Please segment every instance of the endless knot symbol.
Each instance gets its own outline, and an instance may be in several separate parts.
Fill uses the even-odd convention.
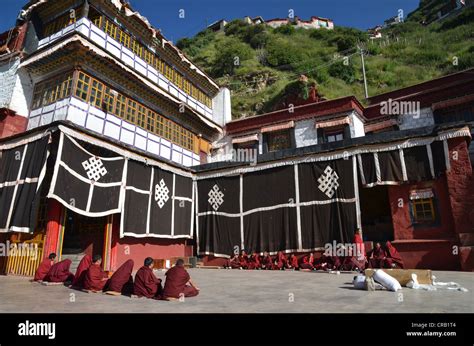
[[[160,209],[161,209],[168,200],[169,198],[169,190],[165,183],[163,179],[161,179],[159,183],[155,185],[155,200],[157,203]]]
[[[209,197],[208,201],[211,205],[216,212],[224,201],[223,196],[224,198],[224,193],[220,191],[220,190],[217,184],[213,186],[213,188],[209,191],[208,195]]]
[[[101,177],[107,174],[107,171],[102,162],[100,158],[95,157],[91,157],[91,158],[82,162],[82,165],[87,174],[88,178],[94,181],[98,181]]]
[[[334,195],[339,186],[338,182],[339,178],[338,174],[329,166],[327,166],[324,171],[324,174],[321,175],[318,180],[319,185],[318,188],[330,198]]]

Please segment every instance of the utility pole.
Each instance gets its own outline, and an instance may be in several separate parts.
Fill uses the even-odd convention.
[[[360,47],[362,46],[358,46],[359,51],[361,56],[362,69],[364,82],[365,98],[367,99],[369,97],[368,95],[368,91],[366,75],[365,66],[363,49]]]

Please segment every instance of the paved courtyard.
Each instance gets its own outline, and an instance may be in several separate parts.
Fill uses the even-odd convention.
[[[173,312],[194,313],[228,313],[247,312],[251,313],[292,312],[324,313],[345,312],[404,312],[417,313],[422,312],[433,313],[448,312],[461,313],[474,312],[474,274],[463,272],[435,272],[438,281],[447,282],[453,281],[468,289],[468,292],[442,290],[430,291],[415,290],[404,288],[401,296],[397,293],[385,291],[370,292],[353,289],[351,282],[354,274],[344,273],[339,275],[315,272],[249,271],[206,269],[192,269],[188,271],[201,290],[199,296],[187,299],[183,302],[175,301],[170,302],[88,293],[69,289],[63,286],[46,286],[30,282],[28,278],[9,276],[0,276],[0,312],[18,313],[23,312],[72,312],[95,313],[108,312],[112,313],[127,312],[133,313],[144,312],[166,313]],[[164,280],[164,273],[159,271],[158,276]]]

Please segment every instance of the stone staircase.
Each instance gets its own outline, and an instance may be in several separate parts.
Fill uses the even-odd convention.
[[[77,254],[63,254],[61,260],[70,259],[72,263],[71,262],[70,271],[71,273],[75,274],[77,268],[81,260],[85,254],[83,253],[79,253]]]

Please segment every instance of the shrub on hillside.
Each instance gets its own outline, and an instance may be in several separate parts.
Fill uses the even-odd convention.
[[[245,61],[253,57],[253,51],[247,44],[243,43],[236,39],[226,40],[224,43],[218,45],[213,68],[213,75],[217,76],[221,76],[225,74],[229,74],[230,75],[234,74],[235,69],[239,67]]]
[[[275,40],[271,40],[267,45],[267,64],[273,67],[285,70],[292,69],[296,65],[307,59],[307,56],[304,50],[286,40],[277,39]]]
[[[274,29],[274,32],[277,33],[285,35],[293,35],[295,32],[295,28],[294,26],[290,24],[285,24],[287,25],[283,25]]]
[[[235,19],[230,22],[225,26],[224,31],[226,36],[230,36],[232,35],[237,36],[241,35],[244,30],[245,32],[245,28],[249,26],[249,24],[248,24],[241,19]]]
[[[352,64],[350,64],[346,65],[341,62],[337,63],[333,63],[329,68],[328,71],[331,76],[337,78],[344,80],[347,83],[352,84],[355,80],[355,69]]]

